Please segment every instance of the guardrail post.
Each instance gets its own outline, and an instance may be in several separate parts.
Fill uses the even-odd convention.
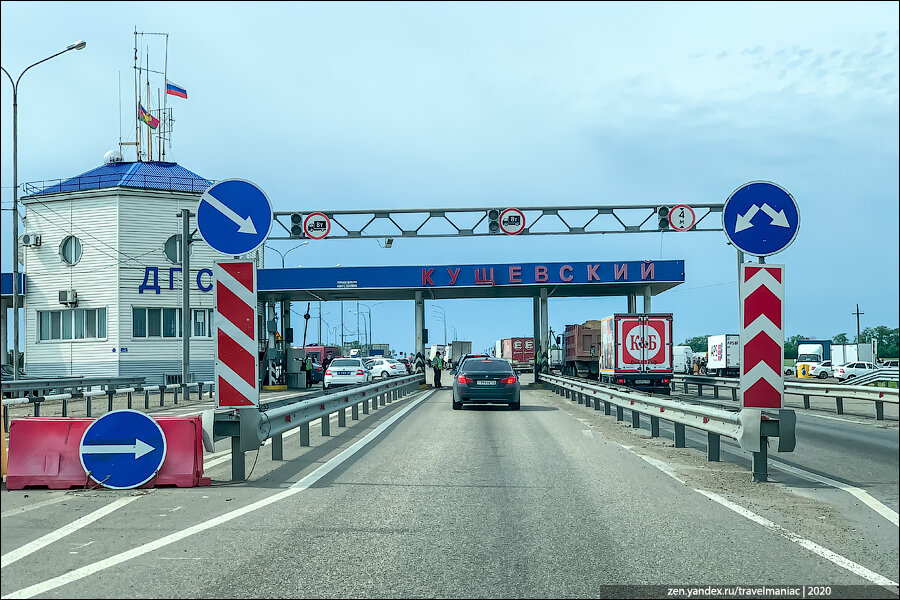
[[[684,393],[687,394],[688,392],[688,383],[685,381],[683,384],[684,389]]]
[[[640,429],[640,414],[637,410],[631,409],[632,423],[632,428],[638,430],[636,429]]]
[[[604,401],[604,414],[608,416],[611,415],[611,407],[609,402],[608,401]]]
[[[231,439],[232,453],[232,457],[231,461],[232,465],[232,481],[243,481],[245,478],[245,455],[240,446],[240,436],[232,436]]]
[[[338,411],[338,427],[346,427],[346,407],[341,407]]]
[[[714,384],[713,386],[714,394],[714,399],[719,399],[718,386]]]
[[[149,409],[149,406],[150,394],[149,390],[144,390],[144,405],[145,409]]]
[[[359,405],[360,404],[356,403],[352,405],[351,410],[351,419],[354,420],[358,420],[359,418]]]
[[[581,392],[575,392],[574,394],[574,398],[573,398],[577,403],[578,404],[583,404],[583,400],[584,396]]]
[[[325,437],[330,436],[330,413],[322,416],[320,420],[321,422],[321,428],[322,436]]]
[[[300,425],[299,430],[300,446],[310,446],[310,427],[309,422],[305,422]]]
[[[381,407],[386,405],[386,400],[385,395],[386,397],[386,392],[381,392],[378,396],[378,401]]]
[[[378,409],[378,399],[377,395],[373,395],[371,398],[371,407],[372,411],[374,411]]]
[[[159,391],[160,395],[159,406],[162,407],[164,406],[164,400],[165,388],[164,386],[160,386]]]
[[[39,417],[40,415],[40,402],[38,401],[39,402],[34,402],[34,407],[33,412],[35,417]]]
[[[803,398],[803,408],[805,409],[809,409],[810,407],[810,396],[804,393]]]
[[[127,395],[127,407],[128,409],[132,409],[132,392],[128,392]]]
[[[616,420],[618,421],[622,421],[624,420],[623,411],[623,407],[617,405],[616,408]]]
[[[594,397],[593,400],[594,410],[600,410],[601,408],[601,402],[599,398]]]
[[[179,387],[175,387],[173,390],[173,402],[176,406],[178,404],[179,394]]]
[[[844,414],[843,402],[843,398],[842,397],[838,397],[834,400],[836,400],[836,406],[837,414],[841,415]]]
[[[698,396],[702,396],[702,384],[697,384],[697,388],[698,388],[697,394]]]
[[[738,401],[737,394],[737,388],[733,388],[731,389],[732,395],[732,400],[736,402]]]
[[[202,392],[203,384],[202,382],[198,382],[198,402],[201,401],[202,401]]]
[[[361,401],[362,409],[363,414],[369,414],[370,410],[369,409],[369,404],[368,400],[364,399]]]
[[[271,437],[272,441],[271,445],[272,449],[272,460],[276,460],[279,461],[283,460],[283,434],[278,434]]]
[[[875,401],[876,411],[876,420],[884,420],[884,405],[883,401]]]
[[[67,408],[68,400],[67,398],[63,398],[62,403],[62,414],[63,418],[68,416],[68,412]],[[8,424],[7,426],[7,431],[8,429]],[[6,412],[3,413],[6,414]]]
[[[767,437],[762,436],[760,440],[760,452],[753,452],[752,467],[752,478],[753,482],[767,482]]]
[[[720,435],[712,432],[708,432],[708,461],[717,462],[720,460]]]
[[[659,437],[659,417],[652,416],[650,417],[651,427],[651,437]]]
[[[678,423],[674,423],[674,442],[676,448],[685,448],[685,425]]]
[[[113,409],[113,402],[114,390],[107,388],[106,392],[108,399],[108,412],[111,412]]]
[[[92,414],[92,397],[88,396],[86,398],[86,416],[91,418]]]

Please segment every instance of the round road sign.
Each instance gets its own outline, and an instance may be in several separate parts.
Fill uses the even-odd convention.
[[[499,218],[500,229],[504,233],[510,235],[516,235],[523,231],[525,227],[525,217],[521,210],[514,208],[508,208],[501,212]]]
[[[729,241],[738,249],[748,254],[759,256],[768,256],[783,250],[793,242],[798,231],[800,218],[798,206],[792,195],[779,185],[766,181],[754,181],[743,185],[733,192],[726,201],[722,212],[723,228]]]
[[[205,242],[214,249],[222,253],[235,256],[251,252],[264,243],[272,227],[274,214],[271,203],[264,191],[251,182],[239,179],[229,179],[218,182],[203,193],[197,208],[197,227]]]
[[[306,236],[313,239],[324,239],[329,234],[331,225],[330,220],[323,212],[313,212],[306,216],[303,226]]]
[[[668,217],[671,227],[678,231],[686,231],[691,229],[696,223],[696,216],[692,208],[684,204],[680,204],[673,207],[669,212]]]
[[[92,422],[85,430],[80,443],[79,454],[83,468],[96,483],[112,489],[131,489],[144,484],[156,475],[165,460],[167,446],[164,432],[157,421],[139,411],[128,409],[109,412]]]

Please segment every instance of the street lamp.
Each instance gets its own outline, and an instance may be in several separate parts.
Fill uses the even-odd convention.
[[[13,194],[14,198],[13,209],[13,291],[13,299],[12,303],[13,313],[14,340],[13,347],[13,380],[19,380],[19,317],[18,313],[19,305],[18,297],[19,293],[18,242],[18,207],[17,203],[18,193],[17,168],[17,100],[18,84],[26,72],[33,67],[71,50],[83,50],[86,46],[86,42],[82,40],[69,45],[66,49],[32,64],[23,70],[15,81],[5,68],[0,68],[8,77],[13,87]]]
[[[444,345],[446,345],[447,332],[445,331],[447,330],[446,315],[445,311],[442,307],[437,305],[433,305],[433,309],[434,308],[441,310],[442,315],[442,319],[444,326]]]
[[[265,245],[266,248],[273,250],[280,255],[282,262],[282,268],[285,268],[285,256],[290,252],[296,249],[306,245],[310,242],[307,240],[296,246],[289,249],[283,253],[275,248],[269,245]]]
[[[370,305],[363,303],[358,303],[358,304],[367,308],[368,316],[369,316],[368,325],[369,329],[367,339],[369,344],[369,348],[371,351],[372,343],[372,320],[371,307],[376,306],[385,302],[386,301],[381,301]]]

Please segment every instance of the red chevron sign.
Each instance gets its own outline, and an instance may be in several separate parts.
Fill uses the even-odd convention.
[[[782,373],[784,354],[784,265],[769,265],[741,264],[739,285],[741,314],[741,361],[740,390],[742,408],[780,409],[783,405],[784,382]]]
[[[256,322],[256,306],[257,275],[255,263],[251,261],[223,261],[215,263],[213,268],[216,312],[215,320],[216,332],[216,408],[259,406]]]

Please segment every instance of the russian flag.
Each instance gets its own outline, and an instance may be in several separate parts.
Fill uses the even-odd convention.
[[[186,89],[166,79],[166,93],[169,95],[173,95],[182,98],[187,99],[187,93]]]

